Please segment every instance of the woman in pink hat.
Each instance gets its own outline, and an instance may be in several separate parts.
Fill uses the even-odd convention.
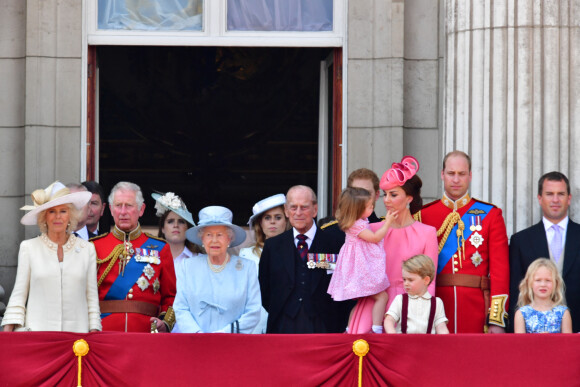
[[[22,210],[31,210],[20,219],[23,225],[39,225],[41,236],[23,241],[20,247],[15,285],[2,321],[5,331],[23,330],[32,331],[54,331],[89,332],[101,330],[100,314],[96,275],[96,254],[94,246],[89,242],[75,236],[72,232],[76,228],[79,217],[79,211],[90,199],[92,194],[86,191],[71,193],[61,182],[55,182],[45,189],[36,190],[32,194],[33,206],[23,206]]]
[[[397,216],[390,226],[384,239],[384,247],[386,255],[386,272],[390,282],[387,292],[389,298],[385,312],[389,307],[396,295],[405,293],[401,269],[403,261],[418,254],[425,254],[433,260],[436,270],[438,251],[437,237],[435,228],[421,223],[415,220],[412,215],[421,209],[422,205],[421,191],[422,181],[416,174],[419,169],[419,162],[413,156],[405,156],[400,163],[393,163],[391,168],[384,173],[380,182],[380,187],[383,191],[383,201],[387,211],[397,212]],[[358,300],[348,331],[352,333],[368,333],[371,329],[371,320],[373,300],[369,297]],[[435,281],[433,281],[428,288],[430,296],[435,296]],[[382,223],[372,223],[369,228],[374,231],[381,227]]]

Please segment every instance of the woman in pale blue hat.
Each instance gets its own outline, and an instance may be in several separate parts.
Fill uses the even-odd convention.
[[[177,294],[173,305],[176,316],[178,331],[184,333],[252,333],[260,318],[261,296],[254,263],[244,258],[228,254],[228,248],[242,244],[246,237],[245,231],[240,227],[231,223],[233,216],[229,209],[219,206],[210,206],[200,210],[198,226],[188,229],[186,235],[188,240],[205,248],[206,254],[201,254],[184,261],[177,269]]]
[[[276,236],[290,228],[290,224],[284,212],[284,206],[286,199],[284,194],[277,194],[261,200],[254,205],[252,209],[253,213],[248,222],[249,227],[253,232],[255,240],[254,244],[248,247],[241,249],[239,255],[256,263],[256,273],[258,273],[260,256],[266,239]],[[266,328],[268,315],[265,309],[261,307],[261,317],[258,325],[253,333],[266,333]]]
[[[158,236],[166,240],[170,247],[174,262],[176,273],[178,265],[184,260],[188,259],[202,252],[199,247],[186,239],[186,232],[188,228],[195,225],[192,215],[187,209],[186,205],[180,197],[172,192],[168,192],[164,194],[153,193],[151,197],[156,201],[155,208],[157,210],[156,215],[160,218],[159,223]]]

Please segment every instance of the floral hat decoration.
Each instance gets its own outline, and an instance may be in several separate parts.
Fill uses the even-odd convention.
[[[413,177],[419,171],[419,163],[413,156],[404,156],[400,163],[393,163],[390,169],[385,172],[382,177],[379,185],[382,190],[389,190],[395,187],[404,185],[406,181]]]
[[[157,211],[156,216],[160,217],[168,210],[173,212],[180,216],[184,219],[189,223],[194,226],[196,225],[193,219],[192,215],[187,209],[185,204],[181,198],[177,195],[172,192],[168,192],[164,194],[156,193],[152,194],[153,199],[156,201],[155,208]]]
[[[87,204],[92,196],[92,193],[85,191],[70,193],[70,190],[64,185],[58,181],[56,181],[44,189],[38,189],[31,193],[31,197],[34,205],[27,205],[20,208],[21,210],[30,211],[22,217],[21,222],[24,225],[36,225],[38,214],[49,208],[65,204],[72,204],[78,209],[80,209]]]

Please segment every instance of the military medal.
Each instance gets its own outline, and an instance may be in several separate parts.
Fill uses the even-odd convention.
[[[136,282],[139,288],[143,291],[144,291],[148,288],[149,284],[148,280],[145,277],[141,276]]]
[[[471,216],[470,219],[471,224],[470,227],[470,231],[472,232],[476,231],[475,221],[475,217],[473,216]]]
[[[160,283],[158,278],[154,281],[153,286],[154,294],[155,294],[159,291],[160,287]]]
[[[242,271],[243,265],[241,261],[241,259],[238,259],[235,266],[236,270],[240,271],[241,269]]]
[[[317,265],[316,264],[313,257],[310,256],[310,253],[308,257],[307,267],[310,269],[315,269]]]
[[[125,241],[124,244],[124,254],[119,255],[119,274],[124,277],[124,273],[125,267],[128,262],[131,258],[131,257],[135,252],[132,245],[130,241]]]
[[[476,249],[480,247],[482,244],[484,240],[484,238],[476,231],[471,235],[470,240],[471,243]]]
[[[481,217],[478,215],[476,218],[477,225],[476,223],[475,229],[476,231],[480,231],[482,230],[481,221]]]
[[[155,271],[153,267],[149,264],[148,264],[144,267],[143,272],[148,279],[150,280],[153,276],[155,273]]]
[[[472,262],[475,267],[479,266],[482,262],[483,260],[480,253],[476,251],[472,256],[471,259]]]

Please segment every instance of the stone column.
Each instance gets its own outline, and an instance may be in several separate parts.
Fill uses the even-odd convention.
[[[26,19],[26,2],[19,0],[7,0],[2,2],[0,14],[0,167],[0,212],[2,216],[2,223],[0,235],[0,288],[12,289],[15,279],[18,247],[24,233],[24,229],[19,222],[22,212],[18,209],[23,205],[24,183],[25,103],[26,35],[25,23]],[[8,302],[8,297],[3,298],[4,292],[0,290],[0,301]],[[0,303],[0,315],[3,314],[2,303]]]
[[[531,0],[525,1],[503,0],[446,0],[446,64],[443,153],[456,149],[464,150],[472,156],[473,168],[472,195],[486,201],[490,201],[503,209],[509,235],[540,221],[541,215],[537,199],[537,181],[542,174],[554,170],[561,171],[571,179],[573,199],[580,194],[580,155],[575,151],[580,144],[580,0]],[[572,205],[572,217],[580,206],[577,200]]]

